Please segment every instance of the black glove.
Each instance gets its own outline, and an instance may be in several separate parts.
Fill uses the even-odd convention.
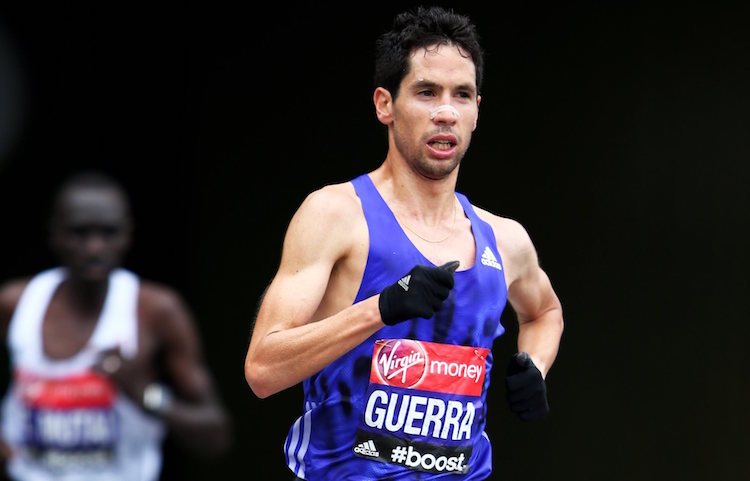
[[[546,384],[539,370],[526,352],[520,352],[515,354],[511,360],[507,370],[506,384],[507,390],[507,397],[511,410],[517,414],[522,421],[534,421],[541,420],[549,414],[549,407],[547,399]]]
[[[381,292],[379,300],[379,307],[382,319],[385,324],[390,325],[417,317],[428,318],[438,311],[454,286],[454,279],[453,275],[459,264],[459,261],[453,261],[438,267],[429,267],[421,265],[417,265],[397,282],[387,287]]]

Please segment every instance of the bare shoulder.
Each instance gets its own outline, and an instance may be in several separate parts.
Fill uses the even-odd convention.
[[[505,269],[506,282],[510,285],[518,278],[538,268],[538,259],[534,245],[526,229],[519,221],[491,213],[483,209],[475,207],[478,216],[485,221],[492,227]]]
[[[534,249],[531,239],[526,229],[519,221],[506,217],[502,217],[475,206],[475,210],[481,219],[487,222],[493,229],[497,243],[503,252],[512,257],[519,255],[526,255]]]
[[[141,279],[141,288],[139,294],[139,302],[150,310],[155,312],[166,313],[182,307],[183,301],[181,295],[173,288],[162,283],[147,279]]]
[[[340,257],[356,243],[357,235],[365,224],[360,201],[350,182],[328,185],[312,192],[304,200],[293,217],[290,223],[285,242],[287,247],[300,242],[314,249],[303,249],[307,252],[316,252],[323,256],[328,254],[333,258]],[[295,252],[303,252],[300,248]]]
[[[148,326],[150,330],[166,334],[178,330],[189,328],[192,324],[192,317],[184,299],[174,288],[155,281],[142,279],[138,300],[138,311],[141,324]]]
[[[23,278],[21,279],[15,279],[4,282],[0,287],[0,328],[4,334],[15,309],[22,294],[31,278]]]
[[[306,197],[300,207],[299,212],[332,222],[334,225],[342,222],[345,223],[361,212],[361,205],[358,197],[351,183],[347,183],[330,184],[312,192]]]
[[[13,279],[0,284],[0,307],[4,309],[9,307],[12,311],[17,304],[23,292],[30,280],[30,278],[20,278],[18,279]]]

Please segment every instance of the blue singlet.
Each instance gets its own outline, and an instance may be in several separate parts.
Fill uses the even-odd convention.
[[[383,328],[345,355],[304,381],[304,412],[291,427],[284,446],[284,452],[289,468],[300,478],[313,481],[324,480],[484,480],[492,471],[492,449],[484,430],[486,419],[486,397],[493,361],[491,349],[494,340],[505,331],[499,320],[508,299],[502,264],[492,228],[479,218],[464,194],[456,193],[465,214],[470,219],[476,245],[475,266],[455,273],[455,287],[439,312],[429,319],[418,318]],[[363,208],[369,232],[369,253],[362,281],[355,303],[375,295],[395,282],[417,264],[432,265],[409,240],[368,176],[363,174],[352,181]]]

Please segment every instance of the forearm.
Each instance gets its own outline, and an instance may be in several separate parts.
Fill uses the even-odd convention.
[[[557,306],[548,310],[535,319],[519,321],[518,352],[527,352],[545,378],[557,355],[564,326],[561,307]]]
[[[181,444],[191,451],[205,457],[211,457],[219,455],[225,452],[231,444],[231,432],[229,420],[224,409],[216,402],[193,402],[181,399],[176,399],[159,415],[167,424],[170,431]]]
[[[297,384],[317,372],[355,347],[382,327],[377,295],[351,306],[330,317],[296,327],[268,332],[258,339],[256,343],[251,343],[245,362],[245,374],[248,383],[256,395],[263,398]]]

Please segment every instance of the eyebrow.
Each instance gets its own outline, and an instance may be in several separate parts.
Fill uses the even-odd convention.
[[[427,80],[419,80],[413,84],[412,83],[412,88],[416,89],[423,88],[443,88],[443,86],[433,81]],[[473,84],[467,83],[459,84],[455,87],[455,90],[460,91],[467,91],[473,93],[477,92],[476,88]]]
[[[422,87],[435,88],[440,86],[436,83],[432,81],[419,79],[421,80],[419,80],[413,84],[413,87],[418,88]]]

